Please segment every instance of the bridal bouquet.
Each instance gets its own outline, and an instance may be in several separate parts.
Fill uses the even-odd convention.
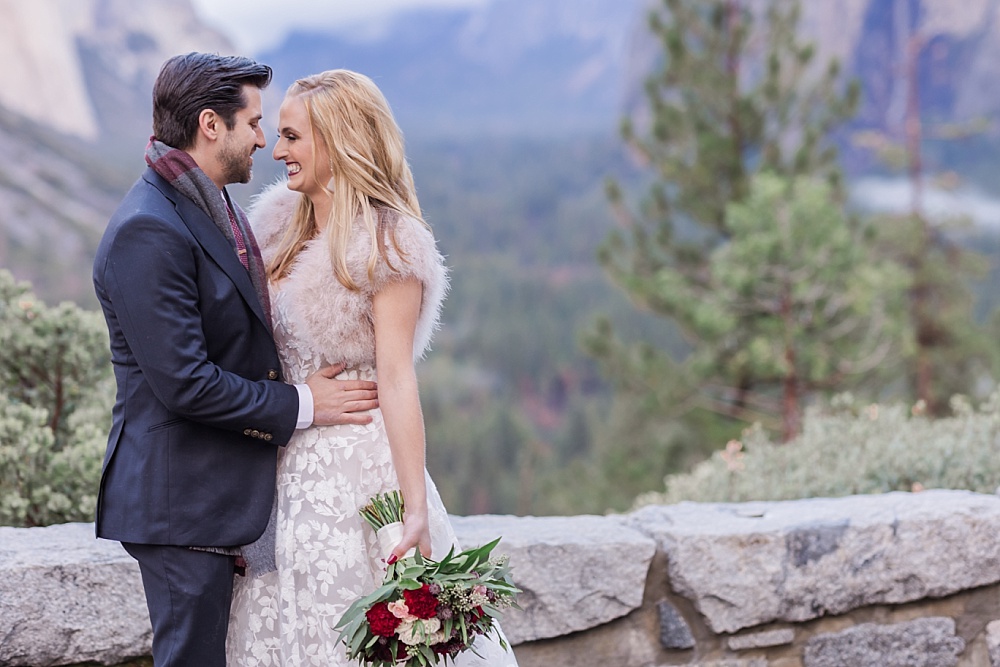
[[[349,658],[374,667],[423,667],[445,663],[467,649],[475,652],[474,642],[477,636],[495,633],[503,648],[509,650],[502,637],[496,632],[495,621],[505,608],[516,607],[514,597],[519,591],[512,583],[506,556],[490,556],[499,539],[488,544],[457,553],[452,549],[440,562],[426,559],[417,551],[388,565],[383,585],[374,592],[351,605],[335,626],[347,648]],[[401,535],[403,504],[399,491],[376,495],[360,512],[375,530],[385,555],[397,544]]]

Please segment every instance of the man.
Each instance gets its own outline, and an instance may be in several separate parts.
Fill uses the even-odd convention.
[[[130,190],[109,222],[94,262],[94,285],[109,327],[112,357],[118,389],[98,500],[96,527],[98,537],[118,540],[139,563],[153,628],[153,656],[156,667],[224,667],[226,634],[236,558],[237,547],[255,542],[266,530],[274,498],[277,447],[287,444],[295,429],[317,424],[365,424],[372,418],[364,412],[377,406],[375,387],[371,382],[332,380],[340,367],[325,368],[297,387],[282,382],[279,360],[271,334],[268,297],[262,261],[242,211],[229,200],[226,184],[250,181],[253,151],[266,145],[261,128],[261,90],[270,83],[271,69],[246,58],[193,53],[168,59],[154,84],[153,138],[147,150],[148,169]]]

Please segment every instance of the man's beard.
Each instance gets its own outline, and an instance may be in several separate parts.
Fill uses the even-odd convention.
[[[252,160],[243,147],[238,145],[235,141],[227,140],[223,146],[219,155],[219,159],[223,167],[226,183],[248,183],[252,176]]]

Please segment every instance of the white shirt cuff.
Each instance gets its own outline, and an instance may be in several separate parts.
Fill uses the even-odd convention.
[[[296,429],[304,429],[312,426],[314,415],[314,405],[313,396],[309,387],[305,384],[297,384],[293,386],[298,390],[299,400],[298,421],[297,419]]]

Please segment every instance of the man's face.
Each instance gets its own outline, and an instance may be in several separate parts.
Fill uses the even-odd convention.
[[[246,84],[243,88],[243,95],[247,102],[246,106],[236,113],[234,127],[230,130],[223,125],[223,136],[219,150],[218,157],[226,183],[247,183],[251,180],[253,160],[252,155],[257,148],[265,148],[266,142],[260,124],[262,116],[261,94],[259,89]]]

